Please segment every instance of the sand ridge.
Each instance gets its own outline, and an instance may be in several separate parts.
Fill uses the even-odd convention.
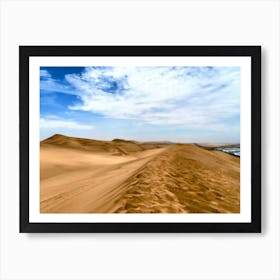
[[[116,211],[123,213],[230,213],[238,213],[240,210],[239,195],[240,197],[239,170],[239,159],[221,152],[207,151],[192,145],[175,145],[148,163],[135,174],[124,182],[120,187],[126,186],[127,190],[126,194],[121,198],[122,206]]]

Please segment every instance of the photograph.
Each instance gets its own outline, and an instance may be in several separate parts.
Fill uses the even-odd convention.
[[[260,232],[260,227],[260,74],[261,47],[257,46],[20,46],[20,179],[20,223],[22,232]]]
[[[240,213],[240,67],[186,66],[139,66],[127,67],[105,66],[94,66],[90,67],[40,67],[40,213]]]

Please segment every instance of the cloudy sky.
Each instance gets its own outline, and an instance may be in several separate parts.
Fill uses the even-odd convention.
[[[44,139],[56,133],[80,137],[109,140],[116,138],[132,139],[143,141],[155,140],[159,141],[194,142],[239,142],[240,132],[240,67],[169,67],[144,67],[40,67],[40,127],[41,139]]]

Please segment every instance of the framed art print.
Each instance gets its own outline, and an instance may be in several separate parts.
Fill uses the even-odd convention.
[[[20,232],[223,232],[261,232],[261,46],[19,46],[20,110]]]

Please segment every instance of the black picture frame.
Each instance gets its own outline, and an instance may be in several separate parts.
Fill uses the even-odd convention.
[[[20,120],[20,228],[21,233],[88,233],[194,233],[261,233],[261,46],[19,46],[19,98],[20,110],[19,114]],[[251,223],[134,223],[33,223],[29,221],[29,106],[29,58],[33,56],[142,56],[247,56],[251,58]]]

